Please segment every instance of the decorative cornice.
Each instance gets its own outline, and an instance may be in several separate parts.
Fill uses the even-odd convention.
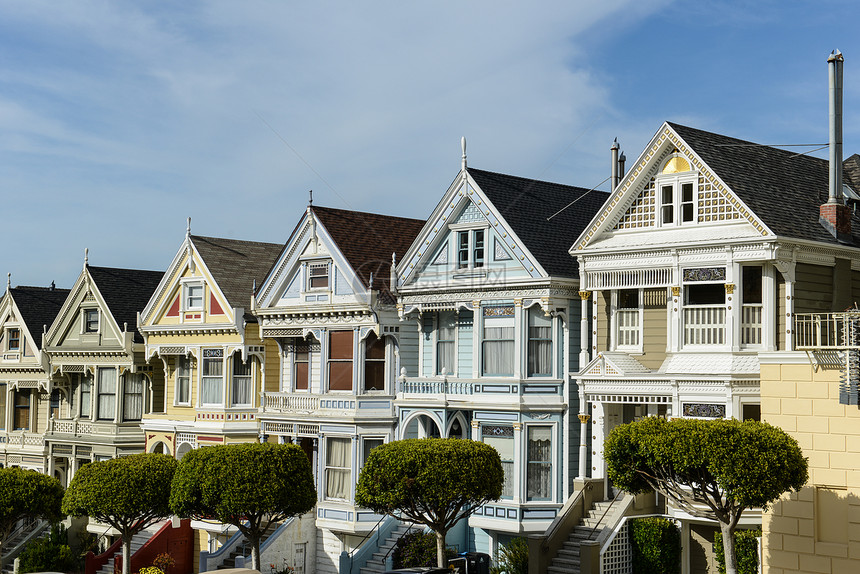
[[[404,294],[400,298],[400,305],[438,302],[483,301],[497,299],[539,299],[545,297],[553,297],[569,299],[576,299],[580,296],[578,289],[574,287],[555,287],[516,289],[501,288],[497,290],[487,290],[479,292],[469,291],[427,292],[411,295]]]

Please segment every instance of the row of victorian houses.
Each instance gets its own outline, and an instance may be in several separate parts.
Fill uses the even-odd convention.
[[[839,572],[838,560],[860,558],[857,512],[848,510],[858,484],[857,406],[857,391],[844,362],[845,339],[822,337],[852,322],[850,309],[860,298],[860,222],[852,211],[860,186],[860,156],[828,161],[665,122],[627,172],[613,145],[611,194],[468,168],[464,148],[461,169],[426,221],[308,205],[284,245],[196,236],[189,229],[165,272],[93,267],[87,262],[72,289],[8,286],[0,304],[0,463],[36,469],[68,482],[83,463],[139,452],[161,452],[180,457],[193,448],[256,440],[299,444],[313,464],[319,503],[290,541],[294,565],[303,572],[338,572],[382,518],[353,504],[357,477],[371,448],[391,440],[418,437],[458,437],[488,442],[500,452],[506,476],[501,500],[481,507],[450,540],[462,551],[492,552],[513,537],[558,531],[573,501],[597,481],[598,499],[609,494],[601,443],[614,426],[646,416],[766,419],[796,435],[811,458],[811,487],[780,502],[765,521],[764,552],[773,572],[803,569],[803,559]],[[714,525],[670,507],[659,508],[683,524],[684,572],[707,571]],[[229,536],[222,525],[199,523],[199,550],[215,551]],[[744,526],[761,525],[761,513],[749,512]],[[608,573],[621,558],[601,557]],[[822,520],[824,507],[845,524]]]

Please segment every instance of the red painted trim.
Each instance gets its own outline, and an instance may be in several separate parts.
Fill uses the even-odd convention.
[[[178,293],[173,303],[167,313],[166,316],[170,317],[179,316],[180,299],[180,295]]]
[[[215,442],[223,442],[224,438],[223,437],[203,436],[199,436],[198,434],[197,438],[198,442],[200,440]]]
[[[224,311],[223,310],[217,301],[213,293],[210,290],[210,311],[209,309],[210,314],[218,314],[223,315]]]

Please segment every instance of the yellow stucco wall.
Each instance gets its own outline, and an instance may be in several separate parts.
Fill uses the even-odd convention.
[[[807,485],[800,492],[783,495],[763,517],[763,572],[768,574],[809,573],[854,573],[860,571],[860,411],[859,407],[839,404],[838,386],[840,370],[814,370],[799,354],[791,352],[792,360],[780,363],[775,356],[763,359],[761,367],[761,403],[763,420],[780,427],[796,438],[809,462],[810,477]]]

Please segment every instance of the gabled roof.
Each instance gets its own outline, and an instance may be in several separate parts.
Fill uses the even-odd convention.
[[[143,310],[164,275],[163,271],[154,271],[88,266],[87,270],[107,305],[109,310],[121,330],[126,323],[133,329],[136,342],[143,342],[142,338],[135,328],[137,313]]]
[[[569,255],[569,248],[588,225],[594,215],[606,201],[608,194],[600,191],[490,172],[469,167],[467,171],[511,228],[549,274],[566,277],[578,277],[577,261]]]
[[[217,283],[221,291],[234,308],[248,309],[254,283],[260,286],[283,248],[283,244],[275,244],[191,235],[190,239]]]
[[[828,201],[828,161],[772,147],[766,146],[681,125],[666,122],[757,216],[778,236],[837,244],[837,240],[819,224],[819,206]],[[852,232],[855,244],[860,245],[860,219],[855,216],[852,221]],[[845,182],[850,184],[853,173],[849,168]]]
[[[365,287],[379,289],[387,298],[389,291],[390,270],[392,253],[396,253],[398,260],[402,258],[426,222],[422,220],[316,206],[310,207],[317,219],[326,229]],[[374,284],[370,286],[370,276],[372,272]]]
[[[53,287],[18,286],[10,289],[10,294],[16,305],[29,333],[33,338],[37,345],[41,346],[42,342],[41,335],[44,327],[52,325],[64,302],[70,293],[70,289],[60,289]]]

